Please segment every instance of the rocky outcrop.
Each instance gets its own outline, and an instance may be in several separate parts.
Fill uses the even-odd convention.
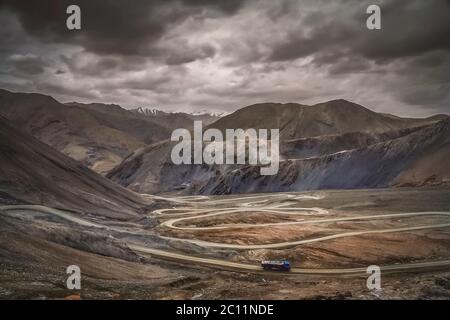
[[[319,137],[303,141],[314,141],[316,156],[293,159],[286,158],[281,161],[278,174],[271,176],[261,176],[259,166],[231,165],[174,165],[170,160],[171,143],[164,142],[145,149],[127,159],[110,173],[109,177],[125,186],[140,192],[154,193],[177,190],[189,194],[223,194],[292,191],[319,189],[375,188],[411,184],[418,185],[447,183],[449,176],[449,167],[448,159],[450,132],[449,127],[450,119],[430,125],[373,135],[357,133],[346,134],[342,136],[324,137],[328,144],[321,145]],[[329,153],[320,154],[329,150],[338,150],[344,146],[356,148]],[[346,137],[351,137],[350,142],[342,143]],[[428,165],[431,159],[435,159],[432,166]],[[411,172],[420,173],[412,176]]]

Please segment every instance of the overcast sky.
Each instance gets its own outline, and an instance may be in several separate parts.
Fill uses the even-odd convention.
[[[62,101],[117,103],[127,108],[142,106],[171,111],[191,111],[230,112],[244,106],[259,102],[295,102],[311,104],[339,98],[351,100],[376,111],[416,117],[450,112],[450,0],[394,0],[390,1],[342,0],[329,1],[321,0],[148,0],[121,1],[113,0],[0,0],[0,88],[18,91],[47,93]],[[66,27],[66,7],[70,4],[79,4],[82,14],[82,30],[69,32]],[[382,30],[371,31],[366,28],[366,8],[371,4],[378,4],[382,11]]]

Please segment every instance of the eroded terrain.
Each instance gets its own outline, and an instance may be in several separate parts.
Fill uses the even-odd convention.
[[[277,299],[320,298],[359,298],[363,299],[390,298],[450,298],[450,190],[444,188],[397,189],[330,191],[223,196],[196,196],[190,197],[141,195],[148,204],[147,210],[132,218],[116,220],[87,213],[9,202],[2,206],[0,242],[0,297],[5,298],[128,298],[169,299],[272,298]],[[293,267],[290,273],[264,272],[259,265],[261,259],[289,259]],[[66,266],[79,265],[82,271],[82,291],[72,291],[65,288]],[[366,267],[374,264],[382,267],[382,291],[369,291],[366,287]]]

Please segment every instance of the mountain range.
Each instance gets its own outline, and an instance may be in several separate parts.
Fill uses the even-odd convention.
[[[404,118],[372,111],[360,105],[344,100],[335,100],[310,106],[292,103],[285,104],[267,103],[252,105],[222,117],[206,114],[168,113],[160,111],[152,112],[142,108],[127,110],[117,105],[94,103],[61,103],[49,96],[38,94],[14,93],[0,89],[0,111],[2,128],[1,147],[2,180],[0,185],[2,194],[31,203],[50,202],[56,205],[80,209],[83,203],[96,203],[114,214],[129,206],[142,206],[141,199],[132,192],[147,193],[224,194],[331,189],[369,188],[401,186],[447,185],[450,181],[450,118],[444,114],[421,119]],[[172,130],[179,128],[191,129],[194,120],[202,120],[207,127],[221,129],[280,129],[280,168],[277,175],[261,176],[259,166],[239,165],[174,165],[169,157],[174,143],[169,140]]]
[[[75,102],[63,104],[49,96],[35,93],[15,93],[0,89],[0,115],[8,119],[15,126],[27,132],[42,141],[99,173],[105,174],[120,163],[127,156],[135,150],[156,142],[169,138],[172,131],[177,128],[190,126],[195,116],[182,113],[167,113],[151,116],[124,109],[117,105],[96,103],[84,104]],[[214,119],[214,117],[206,115],[201,118]]]
[[[336,100],[311,106],[295,104],[280,104],[270,103],[253,105],[239,110],[232,114],[221,118],[210,126],[221,130],[241,128],[280,128],[281,168],[276,176],[260,176],[259,167],[244,165],[173,165],[170,159],[170,153],[173,143],[166,141],[158,143],[136,151],[108,174],[110,179],[139,192],[152,193],[175,191],[190,194],[224,194],[287,191],[318,189],[363,188],[386,187],[398,185],[420,185],[448,183],[450,175],[448,155],[450,146],[448,142],[450,135],[448,128],[449,118],[444,114],[422,119],[404,118],[374,112],[357,104],[343,100]]]

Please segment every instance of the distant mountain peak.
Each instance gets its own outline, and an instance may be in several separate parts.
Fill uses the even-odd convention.
[[[23,99],[27,99],[31,100],[35,103],[40,103],[44,102],[51,103],[59,103],[56,99],[51,96],[39,93],[33,93],[35,92],[27,93],[29,92],[24,93],[20,92],[14,92],[3,89],[0,89],[0,97],[6,97]]]
[[[313,107],[322,106],[332,108],[338,108],[346,110],[351,109],[357,110],[356,109],[368,111],[368,112],[375,113],[374,111],[361,105],[351,101],[343,99],[335,99],[329,101],[316,104],[311,107]]]
[[[338,98],[340,99],[333,99],[323,103],[324,104],[357,104],[353,102],[342,98]]]
[[[153,116],[164,115],[169,114],[156,108],[138,107],[134,109],[131,109],[131,111],[136,113],[148,116]]]
[[[173,112],[163,111],[157,108],[139,107],[135,108],[130,110],[130,111],[144,115],[149,116],[161,116],[177,114],[184,114],[194,116],[203,116],[216,117],[220,117],[226,115],[226,113],[225,112],[221,113],[215,113],[202,110],[201,111],[187,112]]]

